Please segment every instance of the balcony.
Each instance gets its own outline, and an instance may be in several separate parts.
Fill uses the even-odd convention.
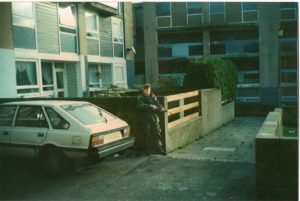
[[[218,41],[214,41],[210,43],[211,55],[214,56],[228,56],[232,57],[237,56],[257,56],[259,51],[259,46],[258,41],[259,40],[256,39],[252,40],[234,40]]]
[[[179,43],[177,44],[162,44],[158,45],[158,55],[160,59],[160,60],[169,59],[188,58],[197,58],[202,57],[203,53],[203,48],[202,43]]]
[[[298,41],[297,43],[297,38],[293,37],[289,37],[285,38],[281,38],[280,40],[281,54],[283,54],[296,53],[297,51],[297,47]]]
[[[97,12],[101,15],[107,17],[117,15],[119,14],[119,6],[118,2],[88,2],[90,3],[86,3],[87,8],[88,8]]]

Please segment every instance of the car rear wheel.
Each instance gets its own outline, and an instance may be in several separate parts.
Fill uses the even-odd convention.
[[[65,171],[66,167],[66,158],[63,153],[56,148],[47,148],[43,150],[42,149],[40,156],[42,167],[46,175],[53,176],[58,176],[62,174]]]

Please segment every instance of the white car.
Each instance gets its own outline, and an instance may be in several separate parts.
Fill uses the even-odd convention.
[[[130,128],[127,123],[106,111],[88,102],[70,101],[42,100],[44,101],[23,101],[0,104],[0,154],[7,156],[32,156],[39,157],[47,173],[57,174],[66,167],[68,159],[77,159],[94,157],[101,158],[118,152],[133,146],[135,138],[130,136]]]

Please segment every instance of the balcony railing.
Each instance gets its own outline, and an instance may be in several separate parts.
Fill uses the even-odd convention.
[[[213,41],[210,43],[211,55],[219,56],[222,55],[228,55],[232,56],[237,55],[241,55],[258,54],[259,50],[259,44],[257,39],[253,40],[233,40],[217,41]]]
[[[202,43],[180,43],[178,44],[164,44],[158,45],[158,56],[161,58],[166,58],[170,57],[175,58],[186,58],[193,57],[197,56],[198,57],[203,55],[203,48]]]

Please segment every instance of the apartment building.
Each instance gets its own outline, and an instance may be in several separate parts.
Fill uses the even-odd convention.
[[[75,3],[67,2],[58,3],[46,2],[1,2],[0,7],[1,11],[0,28],[0,98],[25,97],[77,97],[88,96],[91,92],[108,88],[112,85],[128,88],[127,76],[128,72],[134,72],[134,54],[130,50],[133,45],[132,18],[132,4],[115,2],[90,2],[86,3],[80,2]],[[129,29],[125,26],[132,27]]]
[[[288,103],[296,103],[297,97],[298,51],[297,47],[298,41],[298,4],[291,2],[157,2],[153,3],[147,2],[134,5],[135,17],[135,42],[137,51],[135,71],[137,82],[156,82],[159,76],[176,76],[180,85],[184,77],[185,69],[190,60],[202,58],[219,57],[232,60],[238,68],[238,82],[236,98],[236,102],[251,102],[267,104]]]

